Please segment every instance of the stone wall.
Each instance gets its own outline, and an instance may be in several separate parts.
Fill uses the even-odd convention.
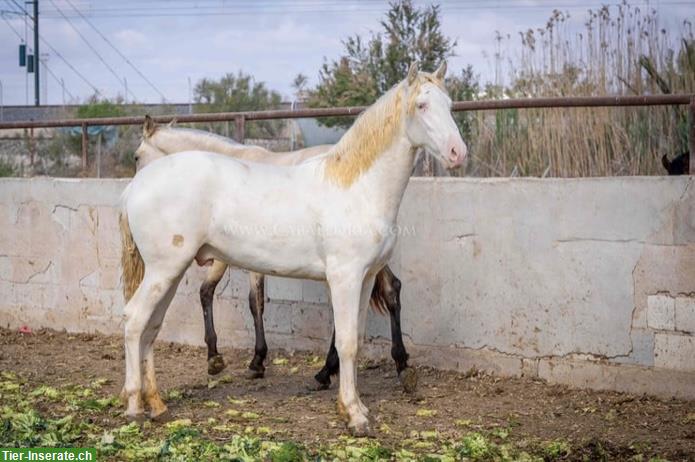
[[[460,370],[475,368],[502,375],[526,375],[575,386],[695,398],[695,200],[691,177],[627,177],[587,179],[412,179],[399,214],[401,236],[391,266],[402,281],[403,323],[406,345],[415,363]],[[0,325],[16,328],[22,325],[79,331],[122,332],[123,303],[120,282],[117,204],[126,180],[40,179],[0,179]],[[326,350],[331,328],[331,315],[323,283],[268,277],[265,321],[270,348]],[[215,301],[219,343],[223,346],[252,347],[253,328],[247,300],[248,280],[241,270],[228,271],[218,288]],[[167,315],[161,339],[203,345],[203,331],[198,290],[206,269],[190,267]],[[374,356],[388,356],[389,321],[370,312],[365,353]]]

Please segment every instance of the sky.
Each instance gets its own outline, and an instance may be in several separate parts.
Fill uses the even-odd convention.
[[[389,8],[388,2],[377,0],[152,0],[148,1],[124,0],[117,2],[102,0],[40,0],[40,52],[48,67],[42,67],[41,103],[59,104],[83,101],[98,90],[103,97],[113,98],[124,93],[127,84],[129,100],[150,103],[169,102],[188,103],[190,95],[189,79],[192,86],[202,78],[216,79],[229,72],[245,71],[291,100],[293,93],[291,82],[299,72],[309,77],[309,87],[318,83],[318,73],[323,61],[337,59],[343,50],[342,40],[354,34],[366,36],[381,29],[379,22]],[[615,5],[620,2],[612,0],[443,0],[429,2],[414,1],[418,5],[440,4],[443,33],[456,41],[455,56],[449,59],[449,71],[456,72],[470,63],[483,82],[494,80],[495,31],[510,35],[504,52],[511,55],[518,51],[518,32],[544,26],[554,8],[571,13],[570,26],[579,28],[586,19],[587,10],[604,4]],[[33,46],[32,30],[25,26],[24,14],[16,14],[25,5],[24,0],[0,0],[0,82],[2,86],[2,104],[9,105],[33,104],[33,74],[28,81],[25,69],[18,66],[18,47],[27,30],[29,47]],[[686,18],[695,24],[695,1],[676,0],[629,1],[632,5],[657,9],[662,27],[677,31]]]

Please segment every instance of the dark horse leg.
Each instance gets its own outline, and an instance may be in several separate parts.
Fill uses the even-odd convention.
[[[394,360],[399,379],[405,391],[409,393],[415,391],[417,384],[417,372],[407,365],[408,355],[403,342],[400,317],[401,306],[400,299],[401,282],[393,273],[389,267],[385,266],[376,276],[374,288],[371,295],[370,305],[378,311],[388,311],[390,318],[392,342],[391,355]],[[331,383],[330,376],[339,373],[339,360],[335,346],[335,332],[334,330],[325,365],[315,376],[317,383],[317,389],[328,389]]]
[[[253,272],[249,274],[250,287],[249,298],[249,307],[254,321],[255,335],[255,345],[254,356],[249,366],[249,370],[247,373],[247,378],[260,378],[264,377],[265,367],[263,363],[267,355],[268,349],[265,338],[263,319],[265,297],[264,299],[264,275]]]
[[[401,303],[400,299],[401,281],[396,277],[388,266],[385,266],[377,276],[377,279],[383,278],[379,288],[380,289],[379,298],[384,301],[388,310],[390,316],[391,332],[392,339],[391,356],[396,364],[396,368],[400,382],[405,392],[410,393],[414,392],[417,386],[418,377],[415,369],[409,366],[407,362],[409,357],[404,344],[401,328]]]
[[[222,356],[218,353],[217,346],[217,338],[214,326],[213,313],[213,306],[214,292],[217,285],[222,278],[227,268],[227,264],[217,261],[215,261],[209,270],[206,279],[200,287],[200,298],[203,311],[205,330],[205,340],[208,350],[208,373],[212,375],[218,374],[226,367]]]
[[[327,355],[325,364],[321,370],[315,375],[316,385],[316,390],[324,390],[329,388],[331,383],[331,375],[336,375],[339,371],[339,359],[335,345],[335,329],[334,329],[331,340],[329,351]]]

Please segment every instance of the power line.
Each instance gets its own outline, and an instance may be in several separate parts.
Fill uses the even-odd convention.
[[[24,8],[16,1],[14,0],[5,0],[9,3],[11,3],[15,5],[19,10],[25,12],[23,13],[28,14]]]
[[[120,17],[160,17],[189,16],[217,16],[304,13],[344,13],[351,12],[362,13],[384,11],[384,6],[373,3],[365,5],[361,2],[353,3],[356,8],[345,8],[346,2],[295,3],[289,4],[267,3],[245,3],[241,2],[230,6],[223,5],[183,6],[136,6],[109,8],[93,8],[91,16],[115,18]],[[622,5],[623,1],[605,2],[607,1],[593,2],[589,1],[581,2],[574,0],[568,3],[520,4],[509,0],[492,4],[486,1],[478,0],[473,0],[469,2],[440,2],[441,10],[452,11],[504,9],[522,10],[556,8],[569,9]],[[660,6],[691,5],[692,1],[680,0],[660,1]],[[633,6],[639,6],[652,5],[648,0],[629,3]]]
[[[56,76],[56,75],[50,68],[47,64],[45,60],[44,59],[43,64],[44,67],[57,83],[61,85],[62,89],[67,93],[71,100],[75,100],[76,99],[72,93],[66,88],[63,81]]]
[[[87,39],[65,15],[60,8],[59,9],[53,0],[49,0],[50,2],[58,11],[68,23],[71,27],[87,45],[98,58],[112,74],[117,80],[121,84],[123,83],[120,77],[116,72],[106,61]],[[132,91],[126,90],[130,93],[134,100],[136,98]]]
[[[4,12],[3,11],[0,15],[2,18],[12,30],[20,39],[23,43],[24,42],[24,38],[23,37],[14,27],[6,16]]]
[[[48,65],[45,59],[43,62],[43,66],[56,82],[61,85],[62,89],[67,93],[71,100],[75,99],[74,95],[65,87],[64,83],[53,71]],[[0,15],[3,19],[13,31],[20,39],[23,44],[24,38],[14,27],[3,12]],[[18,14],[22,14],[19,12],[12,12]]]
[[[106,43],[110,45],[113,50],[117,52],[126,63],[146,82],[150,85],[150,87],[156,91],[165,102],[166,100],[165,96],[154,83],[149,80],[127,57],[100,31],[82,14],[80,10],[76,8],[70,0],[66,0],[67,2],[80,16]],[[50,1],[53,3],[53,0]]]
[[[41,35],[39,35],[40,39],[45,45],[49,47],[54,54],[60,59],[94,91],[98,95],[102,94],[96,86],[94,85],[81,73],[59,52]],[[13,0],[12,1],[25,15],[30,16],[27,11]],[[29,27],[33,29],[30,25]]]
[[[59,52],[42,36],[40,34],[40,39],[42,43],[49,47],[54,54],[60,59],[77,75],[98,95],[102,95],[98,88],[94,85],[81,73]]]

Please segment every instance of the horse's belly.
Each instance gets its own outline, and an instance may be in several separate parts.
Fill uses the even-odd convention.
[[[316,249],[316,242],[312,239],[308,240],[304,238],[284,235],[276,230],[274,233],[260,230],[251,231],[249,226],[244,232],[232,226],[210,243],[220,258],[230,264],[260,273],[280,276],[321,280],[325,278],[325,267],[324,260]],[[247,232],[255,232],[252,236]]]

